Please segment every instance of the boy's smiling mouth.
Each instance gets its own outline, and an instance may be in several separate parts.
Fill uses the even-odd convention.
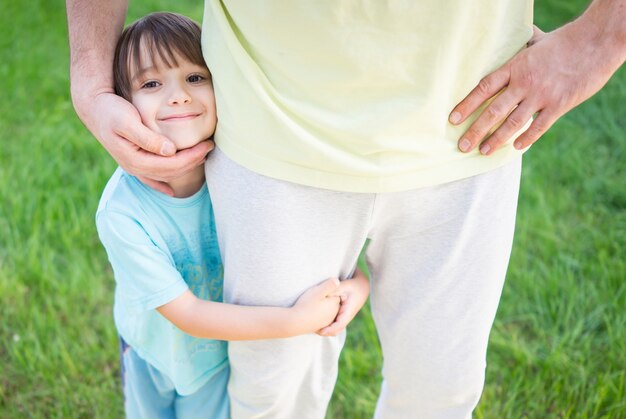
[[[201,115],[201,113],[191,112],[187,113],[186,113],[170,115],[160,118],[159,119],[160,121],[171,122],[183,121],[193,119]]]

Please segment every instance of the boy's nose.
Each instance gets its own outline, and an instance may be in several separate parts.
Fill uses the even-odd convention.
[[[184,86],[175,86],[170,93],[170,104],[185,104],[191,102],[191,96],[187,90]]]

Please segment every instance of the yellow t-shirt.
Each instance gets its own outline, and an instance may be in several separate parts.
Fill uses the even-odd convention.
[[[216,143],[231,159],[260,174],[293,182],[328,189],[358,192],[390,192],[438,184],[468,177],[499,167],[520,154],[512,146],[512,140],[490,157],[481,156],[477,151],[467,154],[459,152],[456,143],[470,123],[455,127],[447,121],[452,109],[484,76],[504,63],[525,46],[532,33],[533,0],[287,0],[206,0],[203,24],[203,52],[214,79],[218,113]]]

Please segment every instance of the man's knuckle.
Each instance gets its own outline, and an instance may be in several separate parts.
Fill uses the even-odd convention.
[[[530,71],[524,73],[521,79],[522,83],[527,86],[533,85],[535,83],[536,79],[534,72]]]
[[[541,135],[547,131],[547,126],[543,123],[539,123],[535,124],[530,128],[528,132],[528,136],[532,139],[536,139],[540,137]]]
[[[503,133],[499,130],[495,132],[490,136],[489,141],[491,145],[496,147],[503,143],[504,141],[503,137]]]
[[[494,104],[491,105],[486,108],[486,117],[487,117],[489,121],[496,121],[501,119],[502,117],[502,111],[500,107]]]
[[[482,129],[481,129],[477,127],[470,127],[465,136],[468,140],[469,139],[473,144],[477,138],[482,138],[483,134]]]
[[[565,109],[570,109],[574,106],[571,104],[575,101],[574,98],[575,96],[573,92],[569,91],[565,91],[554,95],[554,101],[556,108],[560,110]]]
[[[507,124],[511,129],[516,130],[520,129],[523,125],[523,122],[518,116],[512,115],[507,119]]]
[[[491,91],[491,81],[486,77],[480,80],[477,86],[477,91],[481,94],[486,95],[490,93]]]

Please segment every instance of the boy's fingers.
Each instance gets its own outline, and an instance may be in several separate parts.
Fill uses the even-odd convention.
[[[345,310],[341,311],[341,309],[335,320],[334,324],[340,325],[342,327],[346,327],[349,322],[350,319],[348,315]]]
[[[331,278],[326,280],[320,284],[318,286],[321,292],[327,296],[332,296],[331,294],[336,290],[340,283],[338,279],[336,278]]]
[[[324,336],[335,336],[338,332],[337,328],[335,326],[334,328],[335,324],[334,322],[331,326],[328,326],[322,329],[318,332],[319,335]]]
[[[346,325],[339,322],[336,322],[332,324],[331,325],[324,328],[319,332],[320,335],[325,336],[335,336],[337,335],[346,328]]]
[[[346,313],[340,311],[335,320],[332,324],[320,330],[318,333],[323,336],[334,336],[341,332],[342,330],[346,328],[349,321],[348,317]]]
[[[355,271],[352,278],[354,279],[359,278],[363,278],[367,279],[367,277],[363,271],[358,267],[355,270]]]
[[[345,293],[336,291],[331,294],[328,295],[328,297],[337,297],[341,300],[340,301],[342,304],[346,302],[348,297],[347,296]],[[339,287],[341,286],[340,284]]]

